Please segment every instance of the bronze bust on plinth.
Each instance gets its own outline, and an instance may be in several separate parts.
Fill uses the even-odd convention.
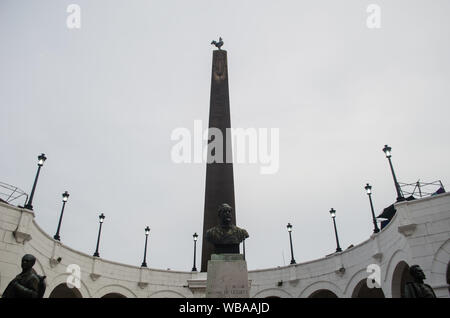
[[[228,253],[233,254],[239,254],[239,244],[247,238],[249,237],[247,231],[236,226],[232,224],[232,219],[231,215],[232,207],[224,202],[223,204],[219,206],[218,211],[220,224],[219,225],[209,229],[206,233],[206,240],[214,245],[214,254],[224,254]]]

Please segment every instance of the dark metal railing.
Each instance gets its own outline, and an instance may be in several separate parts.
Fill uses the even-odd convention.
[[[416,198],[421,198],[434,195],[445,192],[445,190],[441,180],[439,180],[432,182],[422,182],[418,181],[414,183],[403,183],[399,182],[400,187],[403,194],[406,197],[412,196]]]
[[[16,200],[21,199],[23,198],[25,202],[24,201],[24,205],[27,202],[28,198],[28,194],[19,188],[8,184],[3,182],[0,182],[0,199],[8,203],[11,203]]]

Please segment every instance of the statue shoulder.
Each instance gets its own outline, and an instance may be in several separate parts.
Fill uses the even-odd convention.
[[[427,298],[436,298],[436,295],[432,287],[428,284],[424,284],[424,285],[428,290]]]
[[[236,225],[234,228],[234,229],[235,232],[239,233],[240,236],[244,238],[244,239],[249,237],[249,235],[247,231],[245,229],[237,227]]]

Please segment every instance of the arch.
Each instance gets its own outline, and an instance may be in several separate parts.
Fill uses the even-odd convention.
[[[330,292],[336,296],[335,298],[343,297],[343,293],[341,289],[335,284],[329,281],[319,281],[310,284],[302,291],[298,297],[301,298],[331,298],[329,297],[323,297],[325,292],[326,293],[330,296],[331,296]]]
[[[385,269],[382,268],[382,274],[384,285],[383,284],[385,294],[387,298],[394,297],[399,297],[399,295],[397,292],[396,296],[393,296],[392,291],[392,282],[394,275],[395,270],[397,266],[400,262],[404,262],[408,265],[411,261],[411,258],[407,255],[405,251],[401,250],[398,250],[393,253],[388,262]]]
[[[127,298],[127,297],[119,293],[109,293],[107,294],[106,294],[100,298]]]
[[[338,298],[336,294],[329,290],[325,289],[321,289],[312,293],[308,298]]]
[[[384,292],[383,292],[382,288],[369,288],[367,285],[367,278],[364,278],[356,284],[355,288],[353,290],[352,294],[352,298],[385,298]]]
[[[62,283],[58,285],[57,285],[51,292],[48,298],[82,298],[81,294],[77,288],[69,288],[67,284],[66,283]]]
[[[413,281],[413,280],[409,273],[409,265],[404,261],[400,261],[396,266],[393,272],[392,281],[391,279],[392,285],[391,286],[392,298],[402,298],[404,293],[404,290],[406,282]]]
[[[405,244],[403,247],[397,250],[393,253],[392,254],[386,266],[386,271],[384,277],[384,281],[390,281],[392,277],[393,272],[397,264],[401,261],[403,261],[407,263],[410,263],[412,258],[405,252],[406,246],[405,248]]]
[[[157,291],[149,296],[149,298],[186,298],[186,296],[178,292],[171,290],[159,290],[161,291]]]
[[[438,286],[435,290],[437,297],[448,297],[450,293],[450,239],[447,239],[438,249],[433,258],[431,269],[431,281],[433,285]],[[444,288],[446,282],[448,288]]]
[[[349,279],[344,291],[345,294],[349,296],[346,297],[351,297],[351,295],[350,293],[355,290],[356,286],[363,280],[366,280],[369,274],[366,270],[366,268],[363,268],[352,275],[350,279]]]
[[[137,298],[138,296],[132,291],[130,289],[118,284],[110,284],[112,285],[107,285],[102,287],[93,294],[93,298]],[[104,297],[107,296],[109,297]]]
[[[268,288],[270,289],[265,289],[260,291],[255,294],[252,298],[293,298],[293,296],[284,290],[277,288]]]
[[[450,293],[450,260],[447,266],[446,280],[448,287],[449,295]]]
[[[49,297],[51,293],[57,286],[62,284],[66,285],[67,279],[70,274],[68,273],[64,273],[59,275],[52,279],[50,283],[47,280],[47,286],[46,291],[43,298],[48,297]],[[86,285],[81,278],[80,283],[80,287],[79,289],[75,288],[73,289],[77,289],[79,293],[80,293],[82,298],[90,298],[91,294],[88,289]]]

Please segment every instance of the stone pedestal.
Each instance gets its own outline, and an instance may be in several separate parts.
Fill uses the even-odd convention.
[[[249,298],[249,286],[247,265],[242,254],[212,254],[211,259],[208,263],[206,298]]]

